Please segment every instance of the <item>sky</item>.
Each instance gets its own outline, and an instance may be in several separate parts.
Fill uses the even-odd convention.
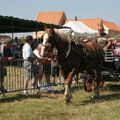
[[[75,15],[76,17],[77,15],[78,19],[85,18],[101,18],[115,23],[120,26],[120,5],[120,0],[0,0],[0,15],[7,16],[11,16],[25,19],[34,20],[39,12],[58,11],[64,11],[67,18],[70,19],[74,19]]]

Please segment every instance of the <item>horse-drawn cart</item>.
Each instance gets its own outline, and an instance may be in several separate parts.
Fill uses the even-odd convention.
[[[103,69],[102,74],[103,79],[105,79],[105,81],[120,81],[120,55],[119,51],[120,47],[120,43],[119,45],[117,44],[115,44],[113,49],[109,49],[105,51],[105,61]]]

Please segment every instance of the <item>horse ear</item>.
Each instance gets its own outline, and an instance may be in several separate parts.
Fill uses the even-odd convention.
[[[48,27],[47,25],[44,25],[44,31],[49,28]]]
[[[53,24],[51,24],[50,27],[50,29],[54,30],[53,29]]]

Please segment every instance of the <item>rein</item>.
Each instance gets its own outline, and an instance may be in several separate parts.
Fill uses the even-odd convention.
[[[72,47],[71,42],[70,40],[68,44],[68,45],[64,51],[63,54],[62,54],[56,58],[58,59],[62,59],[63,55],[64,57],[64,54],[66,59],[69,55]],[[83,47],[85,43],[89,41],[87,40],[80,43]],[[86,51],[85,47],[84,46],[83,49],[84,55]],[[76,49],[72,49],[78,54],[80,54]],[[74,42],[75,42],[75,41],[74,40]]]
[[[47,46],[42,43],[41,44],[41,45],[47,48]]]
[[[68,45],[64,51],[61,55],[56,58],[60,60],[61,58],[62,60],[63,55],[64,57],[64,54],[66,59],[69,55],[71,50],[71,42],[69,42]]]

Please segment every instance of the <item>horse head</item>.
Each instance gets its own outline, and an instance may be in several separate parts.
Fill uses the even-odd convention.
[[[45,32],[43,35],[43,41],[41,51],[41,56],[44,56],[45,52],[45,51],[49,51],[49,49],[54,48],[56,45],[57,41],[55,32],[53,28],[47,28],[46,27]]]

